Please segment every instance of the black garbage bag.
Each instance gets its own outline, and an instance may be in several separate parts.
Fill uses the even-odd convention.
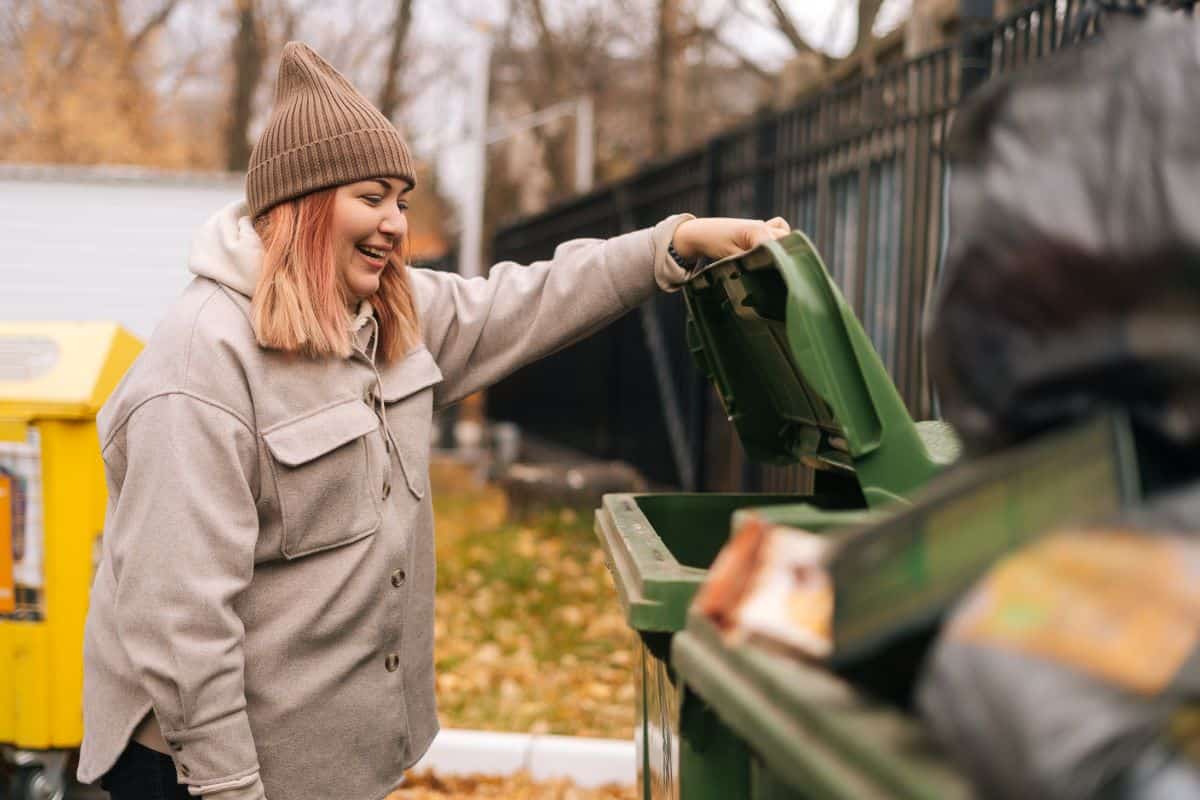
[[[989,452],[1113,406],[1128,410],[1134,425],[1148,506],[1108,525],[1052,534],[994,566],[952,614],[929,655],[919,684],[918,705],[941,743],[970,774],[984,798],[1144,798],[1200,796],[1200,531],[1200,26],[1189,17],[1160,11],[1106,29],[1105,36],[984,87],[960,110],[951,135],[950,235],[943,278],[926,327],[929,365],[947,419],[958,429],[969,453]]]
[[[971,778],[981,797],[1008,800],[1161,800],[1200,797],[1200,488],[1194,486],[1162,495],[1148,507],[1110,524],[1056,532],[996,564],[955,610],[931,652],[918,686],[918,705],[940,744]]]
[[[926,328],[929,367],[946,417],[959,431],[969,452],[990,451],[1088,414],[1101,405],[1129,408],[1136,426],[1179,446],[1175,455],[1186,459],[1200,440],[1200,27],[1187,15],[1156,10],[1139,20],[1108,24],[1103,38],[1064,51],[1028,70],[1001,78],[981,88],[958,113],[947,145],[951,168],[948,245],[943,276]]]

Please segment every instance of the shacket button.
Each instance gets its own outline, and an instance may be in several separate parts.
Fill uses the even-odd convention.
[[[183,744],[181,743],[172,741],[169,744],[171,750],[178,752],[183,750]]]
[[[395,653],[387,654],[385,661],[385,667],[388,672],[394,672],[398,669],[400,661],[399,655]]]
[[[398,588],[402,586],[406,579],[406,572],[402,569],[396,569],[391,575],[391,582],[394,587]]]
[[[390,482],[385,482],[382,492],[382,499],[387,500],[390,495],[391,490],[391,486]]]

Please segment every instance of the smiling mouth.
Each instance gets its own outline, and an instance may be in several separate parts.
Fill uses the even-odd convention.
[[[364,245],[356,245],[357,250],[372,260],[381,261],[386,260],[391,251],[380,248],[372,247]]]
[[[362,245],[355,245],[356,249],[364,259],[372,270],[376,271],[380,271],[386,268],[391,251],[389,250]]]

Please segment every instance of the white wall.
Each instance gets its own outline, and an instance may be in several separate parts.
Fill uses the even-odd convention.
[[[164,310],[190,280],[186,259],[194,232],[215,211],[244,194],[239,180],[222,176],[180,177],[105,170],[0,167],[0,320],[116,320],[144,341],[161,318]]]

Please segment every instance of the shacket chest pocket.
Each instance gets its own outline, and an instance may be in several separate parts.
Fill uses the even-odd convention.
[[[344,400],[274,425],[261,432],[269,452],[282,526],[282,555],[289,559],[349,543],[374,533],[381,525],[380,508],[372,490],[370,452],[366,437],[379,427],[379,419],[358,397]]]
[[[417,498],[423,498],[426,489],[433,408],[433,387],[444,378],[431,353],[423,345],[381,372],[382,393],[389,425],[396,440],[401,468],[411,493]]]

